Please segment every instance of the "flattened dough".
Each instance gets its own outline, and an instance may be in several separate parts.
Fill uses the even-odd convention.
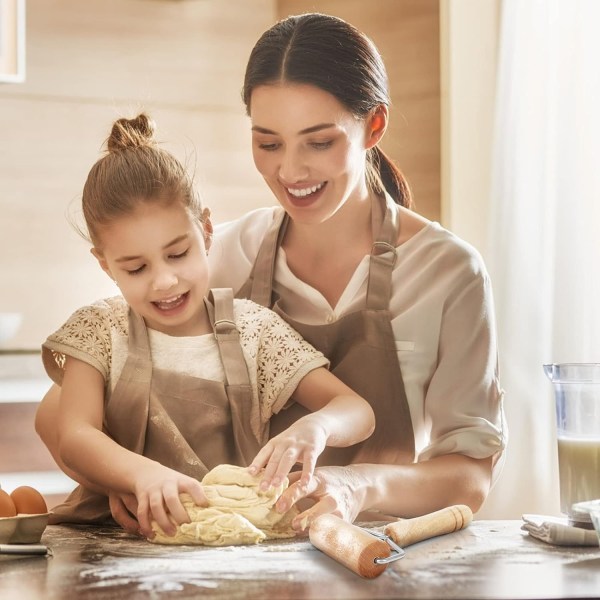
[[[182,503],[192,522],[178,525],[176,534],[172,537],[165,535],[156,523],[152,523],[155,535],[151,542],[162,544],[193,544],[217,546],[259,543],[266,539],[295,537],[295,532],[291,527],[291,522],[298,512],[295,507],[283,515],[274,510],[273,506],[288,484],[287,478],[278,488],[272,488],[265,492],[259,490],[260,476],[252,476],[246,468],[223,464],[212,469],[202,480],[203,489],[209,503],[209,507],[198,507],[188,494],[181,494]]]

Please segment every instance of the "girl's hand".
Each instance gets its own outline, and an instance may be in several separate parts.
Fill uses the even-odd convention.
[[[133,483],[133,488],[137,504],[136,514],[141,534],[150,540],[154,535],[151,525],[153,519],[166,535],[173,536],[176,532],[176,525],[189,522],[189,517],[181,502],[179,495],[185,492],[189,494],[197,505],[205,507],[208,503],[200,482],[190,477],[152,461],[149,465],[138,472]]]
[[[260,489],[265,491],[271,487],[278,487],[296,463],[302,463],[303,467],[302,472],[298,476],[302,484],[306,485],[311,479],[318,458],[326,446],[328,437],[326,429],[319,422],[315,415],[307,415],[299,420],[287,429],[269,441],[259,452],[248,469],[254,475],[260,472],[261,468],[265,467],[261,482]]]
[[[292,522],[292,527],[298,531],[304,531],[316,517],[322,514],[333,514],[348,522],[352,523],[363,509],[362,502],[368,482],[350,467],[330,466],[332,467],[320,467],[314,471],[314,475],[307,485],[303,483],[299,473],[291,473],[289,477],[290,485],[283,493],[274,507],[281,513],[284,513],[300,500],[306,498],[314,502],[310,507],[296,516]]]

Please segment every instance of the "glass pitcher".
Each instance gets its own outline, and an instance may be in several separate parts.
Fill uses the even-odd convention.
[[[600,498],[600,363],[564,363],[543,365],[544,371],[554,386],[558,450],[561,511],[568,516],[570,522],[576,525],[591,526],[589,516],[573,509],[575,503]]]

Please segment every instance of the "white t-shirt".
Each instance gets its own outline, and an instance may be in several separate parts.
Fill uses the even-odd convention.
[[[406,391],[415,437],[417,460],[450,453],[461,453],[476,458],[489,457],[505,447],[507,435],[502,403],[503,395],[497,375],[497,349],[491,283],[480,255],[475,249],[433,221],[399,247],[394,268],[390,309],[397,353]],[[262,240],[275,215],[276,206],[252,211],[238,220],[217,226],[209,255],[212,287],[232,287],[235,293],[248,278]],[[276,259],[274,288],[284,303],[286,312],[295,320],[309,324],[326,324],[365,306],[369,257],[365,256],[349,281],[336,306],[332,307],[320,292],[296,277],[287,266],[285,252],[280,248]]]

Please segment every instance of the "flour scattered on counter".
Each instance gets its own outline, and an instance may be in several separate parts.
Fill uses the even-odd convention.
[[[213,549],[201,548],[188,552],[179,552],[160,557],[144,556],[111,556],[81,572],[80,583],[86,589],[118,587],[133,590],[159,592],[184,590],[186,586],[209,589],[215,589],[222,580],[238,581],[243,580],[254,581],[267,580],[292,581],[296,579],[301,581],[309,576],[314,577],[320,570],[325,577],[331,568],[310,542],[296,542],[277,545],[278,553],[273,553],[268,544],[261,546],[243,546]]]

